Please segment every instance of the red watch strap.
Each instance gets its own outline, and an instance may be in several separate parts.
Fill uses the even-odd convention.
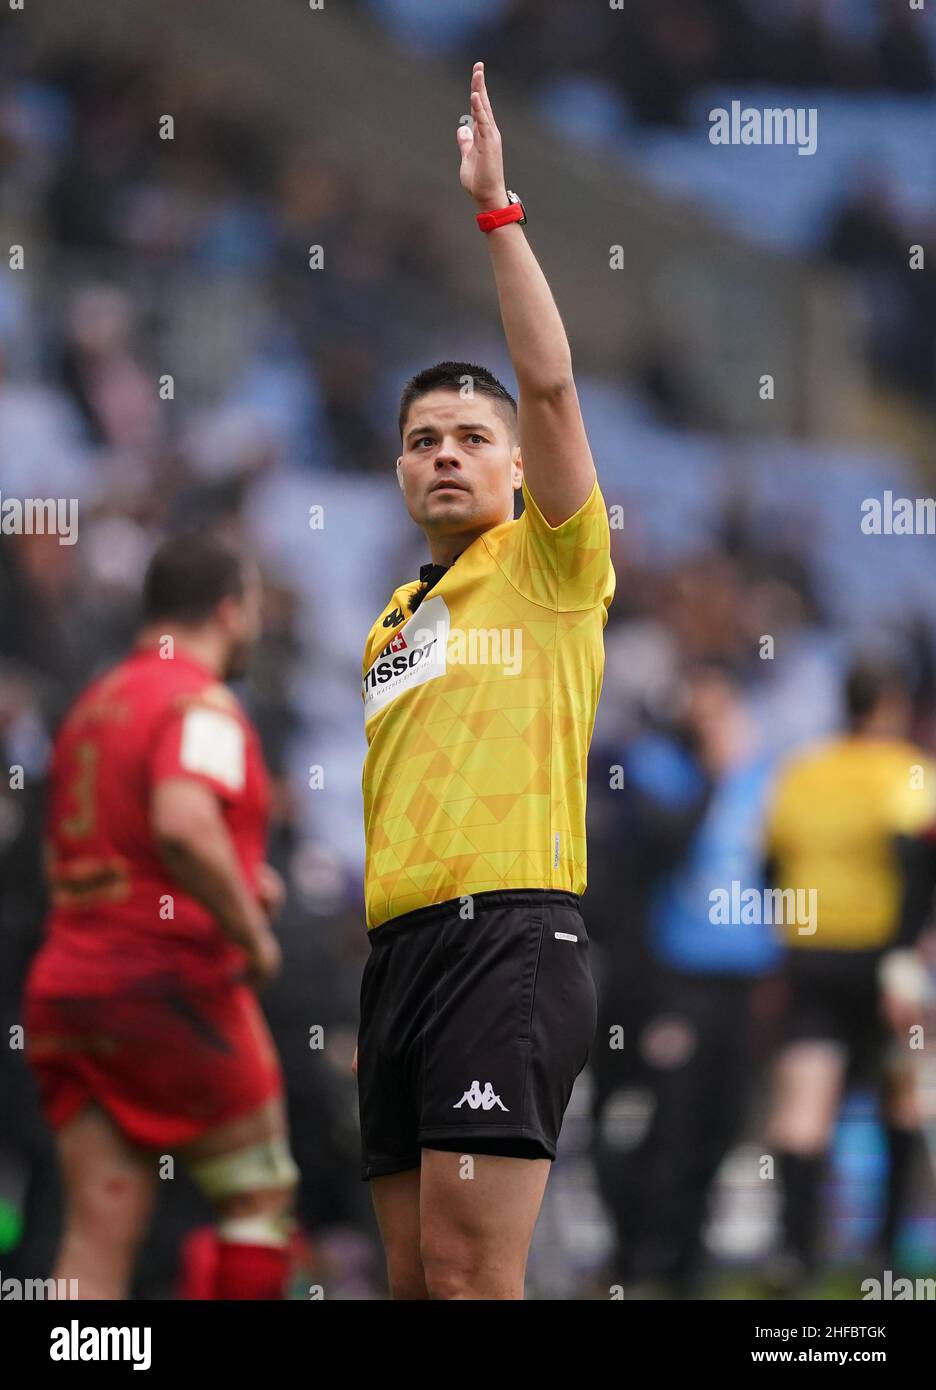
[[[522,205],[519,201],[507,204],[504,208],[481,212],[476,215],[476,220],[479,227],[483,232],[487,233],[498,227],[515,222],[524,221],[525,215]]]

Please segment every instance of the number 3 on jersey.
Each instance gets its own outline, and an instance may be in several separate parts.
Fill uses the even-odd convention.
[[[99,746],[91,740],[84,740],[76,745],[75,755],[77,767],[71,783],[70,796],[74,809],[71,815],[61,818],[60,829],[62,835],[75,839],[86,838],[95,830],[96,814],[97,777],[100,752]]]

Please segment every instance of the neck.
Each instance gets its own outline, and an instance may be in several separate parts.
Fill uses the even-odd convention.
[[[905,731],[900,720],[894,718],[890,711],[879,711],[870,714],[852,725],[851,733],[853,737],[870,740],[896,740],[905,736]]]
[[[429,537],[429,546],[430,556],[432,564],[448,566],[452,564],[456,556],[471,544],[477,537],[473,535],[469,537],[451,537],[437,538]]]
[[[476,540],[497,526],[513,520],[512,513],[500,522],[482,526],[475,529],[455,534],[438,535],[425,531],[432,563],[448,566]]]
[[[225,644],[221,634],[210,628],[194,628],[166,622],[149,624],[140,630],[136,644],[137,649],[156,647],[167,637],[171,637],[175,650],[191,657],[220,677],[225,667]]]

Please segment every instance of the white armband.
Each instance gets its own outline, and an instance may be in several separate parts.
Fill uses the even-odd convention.
[[[180,756],[180,765],[184,770],[213,778],[235,793],[244,789],[246,772],[246,741],[243,727],[237,719],[220,711],[203,707],[194,707],[186,713],[183,720]]]

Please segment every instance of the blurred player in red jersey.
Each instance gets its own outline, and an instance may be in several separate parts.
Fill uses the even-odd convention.
[[[253,990],[276,974],[281,956],[269,922],[282,896],[282,884],[264,859],[269,803],[268,781],[257,734],[224,681],[242,673],[260,627],[260,581],[251,566],[220,540],[193,533],[171,537],[155,553],[144,581],[143,624],[136,647],[123,662],[88,687],[69,712],[57,737],[51,772],[47,854],[51,907],[46,938],[30,970],[24,1005],[28,1052],[56,1139],[65,1192],[65,1227],[54,1275],[78,1280],[79,1298],[124,1298],[151,1213],[163,1155],[176,1151],[217,1211],[217,1247],[215,1298],[280,1298],[287,1270],[291,1199],[298,1175],[289,1150],[279,1061]]]

